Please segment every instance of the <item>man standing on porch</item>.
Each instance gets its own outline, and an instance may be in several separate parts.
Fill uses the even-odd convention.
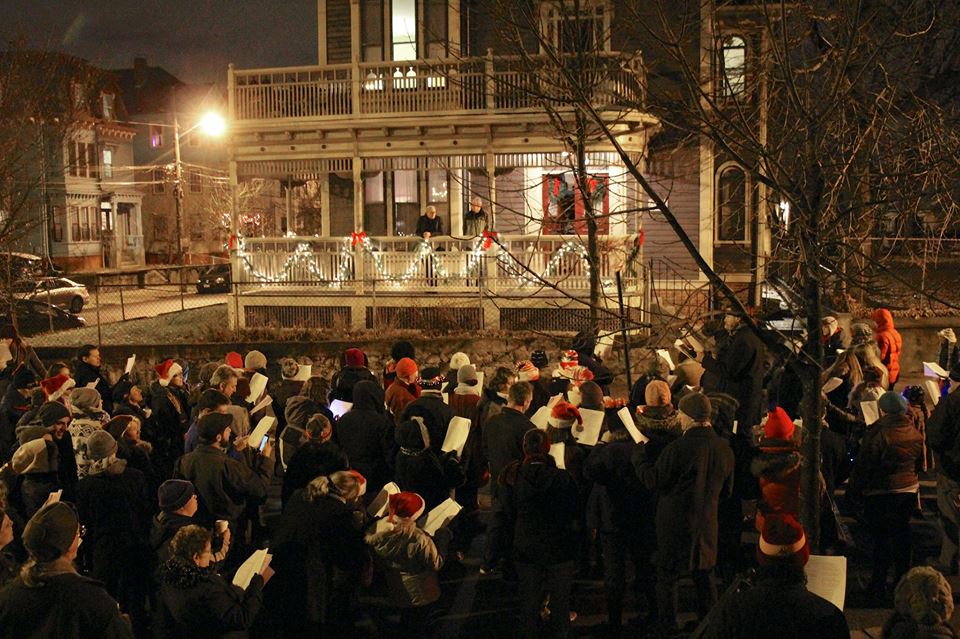
[[[483,231],[488,230],[488,222],[486,213],[482,207],[482,199],[478,196],[473,196],[470,200],[470,205],[469,209],[464,216],[464,235],[469,238],[480,236]]]
[[[419,217],[416,229],[416,234],[427,240],[436,235],[443,235],[443,226],[442,219],[437,216],[436,206],[430,205],[425,208],[424,214]]]

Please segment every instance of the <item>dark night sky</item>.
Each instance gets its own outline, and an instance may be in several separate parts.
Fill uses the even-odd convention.
[[[310,65],[317,63],[317,0],[4,0],[0,4],[0,41],[4,46],[13,39],[25,38],[28,47],[60,50],[84,58],[105,69],[132,67],[134,56],[146,57],[150,66],[162,66],[185,82],[216,82],[225,85],[228,62],[240,68]]]

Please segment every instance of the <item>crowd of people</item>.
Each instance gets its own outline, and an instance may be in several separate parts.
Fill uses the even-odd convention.
[[[82,345],[74,362],[44,364],[11,326],[0,327],[3,391],[0,406],[0,586],[0,628],[5,637],[363,637],[357,622],[375,607],[400,622],[379,632],[421,638],[435,636],[443,610],[440,574],[452,563],[470,564],[467,554],[483,534],[479,574],[517,587],[517,637],[571,637],[578,607],[576,584],[578,576],[603,575],[608,636],[675,636],[680,602],[711,637],[847,637],[850,633],[840,608],[806,589],[805,567],[812,552],[840,555],[851,541],[833,492],[844,485],[848,507],[862,520],[875,548],[867,594],[896,611],[884,629],[885,637],[955,636],[947,623],[953,608],[949,586],[938,570],[956,574],[960,472],[960,352],[951,330],[941,332],[942,398],[931,413],[920,387],[896,388],[902,342],[888,310],[853,324],[849,343],[835,318],[824,320],[823,397],[819,547],[800,523],[803,440],[800,383],[790,361],[772,361],[760,339],[732,313],[696,347],[652,350],[642,375],[624,398],[610,397],[614,378],[596,337],[584,331],[554,356],[537,349],[512,366],[479,372],[467,353],[455,353],[444,367],[420,365],[412,343],[396,342],[383,370],[372,371],[361,348],[348,348],[329,379],[291,357],[272,364],[257,350],[198,365],[197,380],[187,382],[187,362],[161,361],[149,377],[131,370],[111,381],[95,345]],[[932,567],[914,567],[909,520],[919,508],[919,472],[936,469],[944,548]],[[277,485],[282,511],[268,520],[265,505]],[[677,593],[689,577],[696,593],[691,603]],[[745,552],[744,531],[759,540]]]

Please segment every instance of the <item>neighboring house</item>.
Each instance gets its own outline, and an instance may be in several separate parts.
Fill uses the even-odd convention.
[[[30,156],[19,168],[23,173],[17,177],[30,187],[20,193],[27,204],[18,211],[17,232],[13,245],[20,250],[48,257],[70,272],[98,270],[107,267],[142,264],[144,260],[140,231],[140,194],[136,188],[132,170],[134,130],[120,122],[124,109],[110,76],[79,59],[53,52],[6,52],[4,56],[4,73],[8,75],[17,64],[26,64],[31,76],[17,78],[18,86],[14,90],[43,96],[44,106],[22,102],[23,108],[33,111],[22,116],[36,126],[23,130],[22,135],[36,136],[38,143],[30,148]]]

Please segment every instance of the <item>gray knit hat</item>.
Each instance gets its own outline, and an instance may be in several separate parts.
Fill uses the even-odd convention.
[[[101,401],[100,393],[95,389],[84,387],[72,389],[70,396],[71,405],[79,410],[95,410]]]
[[[678,410],[697,422],[706,422],[711,419],[712,409],[711,403],[708,397],[702,393],[698,392],[685,394],[680,400],[678,406]]]
[[[90,459],[94,461],[98,461],[109,457],[117,448],[117,443],[113,436],[108,432],[104,430],[97,430],[90,434],[86,441],[87,453]]]
[[[930,626],[949,622],[954,610],[951,586],[943,575],[931,567],[921,566],[912,569],[905,574],[896,587],[894,597],[895,610],[899,613],[914,620],[917,624]]]

